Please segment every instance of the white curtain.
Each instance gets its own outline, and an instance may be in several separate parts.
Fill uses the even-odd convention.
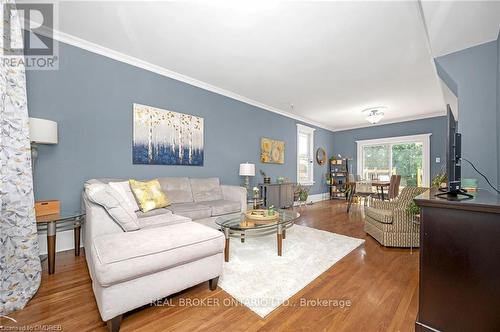
[[[41,270],[35,220],[28,117],[26,92],[25,67],[11,67],[4,64],[3,59],[3,48],[1,48],[0,83],[0,228],[0,315],[23,308],[39,287]],[[22,39],[19,17],[13,16],[11,20],[11,44]],[[0,1],[2,8],[1,13],[2,23],[0,27],[0,38],[4,37],[3,4],[14,1]]]

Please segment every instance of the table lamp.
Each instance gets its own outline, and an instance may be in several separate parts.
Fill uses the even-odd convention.
[[[255,165],[250,163],[242,163],[241,165],[240,163],[239,174],[239,175],[244,177],[244,185],[247,190],[247,194],[248,193],[249,187],[249,181],[250,183],[249,177],[252,176],[252,177],[255,176]]]
[[[34,168],[34,164],[38,154],[37,148],[39,144],[58,144],[58,131],[57,122],[45,119],[35,118],[29,117],[29,130],[31,146],[32,168]]]

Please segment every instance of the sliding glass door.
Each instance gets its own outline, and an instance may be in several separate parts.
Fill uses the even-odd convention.
[[[417,135],[415,136],[410,136],[361,141],[358,141],[358,154],[357,158],[358,166],[358,173],[363,179],[372,180],[376,179],[381,180],[389,180],[391,175],[401,175],[401,186],[429,186],[429,168],[430,161],[429,150],[429,135]]]
[[[422,186],[423,180],[423,143],[404,143],[402,144],[393,144],[391,147],[392,174],[401,175],[401,186]]]

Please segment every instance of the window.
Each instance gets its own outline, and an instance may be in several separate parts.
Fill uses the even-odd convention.
[[[401,186],[430,186],[430,134],[419,135],[398,137],[371,140],[357,141],[357,162],[358,174],[364,179],[372,179],[389,180],[392,174],[401,175]]]
[[[313,160],[314,138],[314,129],[303,125],[297,124],[297,183],[304,185],[310,185],[314,184],[313,167],[314,165]]]

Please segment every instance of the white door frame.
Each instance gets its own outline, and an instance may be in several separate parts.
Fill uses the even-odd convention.
[[[296,153],[297,159],[297,183],[304,185],[314,185],[315,182],[314,179],[314,135],[315,129],[301,124],[297,124],[297,155]],[[309,157],[310,170],[309,177],[308,181],[304,182],[299,181],[299,146],[298,141],[299,133],[303,133],[309,135],[310,135],[309,148],[309,154],[308,159]]]
[[[385,144],[389,144],[408,143],[413,142],[422,143],[423,145],[422,184],[427,187],[430,187],[430,140],[431,132],[426,134],[412,135],[407,136],[391,137],[356,141],[357,145],[357,174],[360,175],[362,174],[363,166],[363,159],[362,157],[363,147],[372,145]],[[392,169],[392,156],[389,161],[390,163],[390,169]],[[392,154],[392,148],[389,153]]]

